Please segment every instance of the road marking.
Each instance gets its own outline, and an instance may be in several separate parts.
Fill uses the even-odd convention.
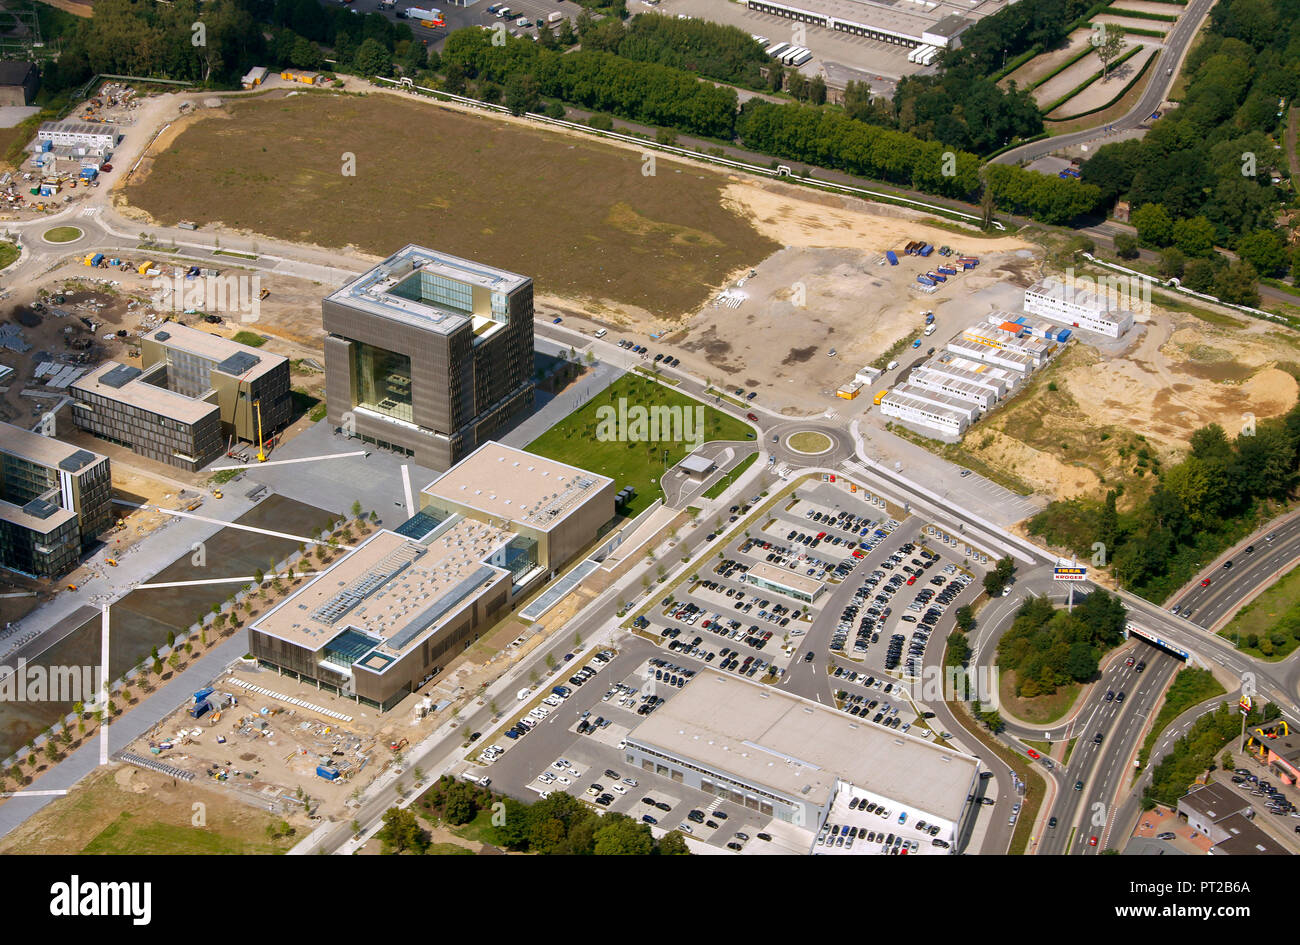
[[[26,796],[65,796],[69,793],[68,790],[21,790],[16,791],[0,793],[0,797],[6,798],[10,798]]]
[[[406,464],[402,464],[402,476],[404,492],[407,506],[408,517],[413,517],[416,513],[410,477],[409,466]]]
[[[343,458],[367,454],[366,450],[357,450],[348,452],[280,460],[270,460],[263,462],[258,462],[225,466],[211,467],[212,471],[237,470],[279,465],[293,464],[323,460]]]
[[[182,518],[187,518],[219,525],[228,528],[247,531],[274,537],[289,539],[295,542],[322,545],[328,544],[327,541],[265,529],[182,511],[169,509],[146,503],[135,503],[114,499],[114,504],[145,510],[153,509],[162,513]],[[344,550],[351,551],[354,547],[339,543],[338,547]]]

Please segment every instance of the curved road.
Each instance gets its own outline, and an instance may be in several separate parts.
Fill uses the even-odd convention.
[[[1109,124],[1026,144],[1003,153],[992,159],[991,163],[1008,164],[1026,163],[1065,148],[1087,144],[1110,137],[1116,133],[1141,127],[1165,100],[1175,80],[1187,49],[1216,0],[1191,0],[1173,28],[1167,35],[1153,65],[1153,74],[1136,106],[1123,117]]]

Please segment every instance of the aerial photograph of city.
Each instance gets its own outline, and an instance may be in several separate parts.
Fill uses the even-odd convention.
[[[446,0],[0,0],[0,853],[21,856],[41,921],[153,927],[222,911],[170,857],[210,854],[380,856],[389,882],[399,855],[1116,857],[1064,873],[1000,859],[1011,876],[1069,888],[1084,921],[1191,920],[1242,928],[1264,883],[1209,857],[1300,853],[1300,0]],[[942,897],[979,916],[999,908],[941,866]],[[261,873],[316,896],[332,869]]]

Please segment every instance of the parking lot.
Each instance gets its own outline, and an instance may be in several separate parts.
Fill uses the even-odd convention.
[[[671,659],[645,641],[635,640],[621,652],[597,654],[583,665],[575,658],[570,675],[559,674],[555,686],[520,703],[522,719],[513,726],[516,733],[522,724],[527,732],[510,739],[504,732],[479,754],[480,765],[472,767],[468,777],[486,781],[493,789],[529,801],[560,789],[602,810],[616,810],[663,830],[678,829],[696,839],[735,852],[778,853],[807,851],[783,824],[773,825],[769,817],[649,772],[628,768],[622,750],[622,739],[635,725],[683,687],[702,664],[683,657]]]

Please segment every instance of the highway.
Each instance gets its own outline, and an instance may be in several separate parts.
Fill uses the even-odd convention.
[[[1255,592],[1267,586],[1300,561],[1300,515],[1295,515],[1276,523],[1270,523],[1218,557],[1192,579],[1185,588],[1169,599],[1168,604],[1179,609],[1183,617],[1198,626],[1210,630],[1219,630]],[[1231,569],[1224,569],[1223,564],[1232,561]]]

